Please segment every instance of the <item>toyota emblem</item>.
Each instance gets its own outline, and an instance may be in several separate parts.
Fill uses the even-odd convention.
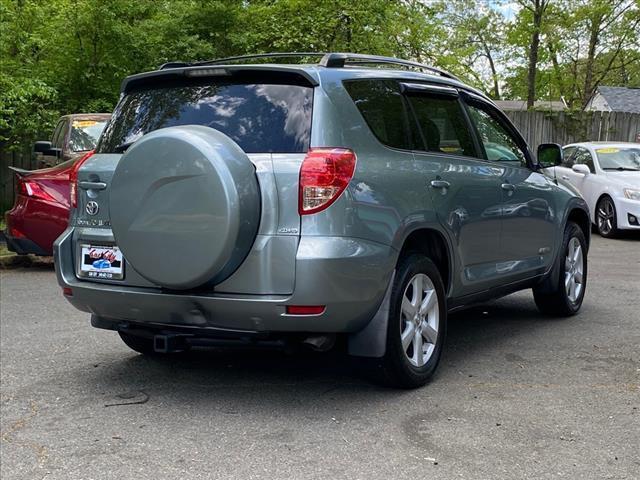
[[[85,205],[85,210],[88,214],[92,216],[96,215],[99,211],[99,204],[95,201],[90,201]]]

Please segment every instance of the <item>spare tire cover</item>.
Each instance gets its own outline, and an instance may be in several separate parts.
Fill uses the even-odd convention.
[[[146,279],[162,287],[180,290],[194,288],[210,282],[214,284],[223,281],[242,263],[254,241],[259,223],[260,207],[259,189],[254,166],[240,147],[226,135],[212,128],[196,125],[184,125],[156,130],[142,137],[121,158],[114,173],[110,187],[109,204],[113,235],[127,262]]]

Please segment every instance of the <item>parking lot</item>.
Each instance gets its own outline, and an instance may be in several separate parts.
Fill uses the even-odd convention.
[[[430,386],[412,391],[397,391],[374,384],[363,374],[358,359],[348,360],[336,353],[287,355],[273,351],[201,350],[171,359],[145,358],[130,351],[114,333],[91,328],[86,314],[76,311],[63,299],[51,268],[31,268],[1,272],[1,472],[2,479],[231,478],[347,478],[351,479],[432,478],[594,478],[637,479],[640,471],[640,237],[606,240],[594,235],[590,257],[587,296],[580,315],[567,319],[549,319],[539,315],[529,292],[523,292],[452,316],[441,369]]]

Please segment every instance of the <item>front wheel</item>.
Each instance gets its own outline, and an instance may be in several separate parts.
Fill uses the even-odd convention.
[[[400,260],[397,268],[391,295],[387,335],[386,352],[382,364],[387,382],[400,388],[414,388],[422,386],[430,380],[439,364],[446,332],[447,312],[444,288],[440,273],[434,263],[423,254],[413,253]]]
[[[550,290],[547,285],[542,285],[533,289],[535,303],[541,312],[547,314],[555,316],[571,316],[578,312],[582,304],[586,290],[587,274],[587,253],[585,236],[579,226],[570,221],[565,228],[562,248],[558,260],[559,264],[557,270],[559,274],[554,288]]]
[[[615,205],[610,197],[604,196],[598,203],[596,210],[596,224],[598,232],[602,237],[609,238],[615,237],[617,233],[617,221]]]

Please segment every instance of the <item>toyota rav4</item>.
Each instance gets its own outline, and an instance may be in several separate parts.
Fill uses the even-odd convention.
[[[55,244],[57,277],[66,298],[76,307],[91,314],[92,326],[117,331],[128,347],[145,354],[186,350],[192,346],[303,342],[323,351],[342,336],[351,355],[376,358],[385,377],[402,388],[423,385],[433,374],[441,357],[449,312],[523,289],[531,289],[540,311],[563,317],[577,313],[585,295],[590,227],[589,208],[575,190],[554,182],[541,168],[559,164],[563,156],[558,144],[542,144],[534,158],[519,132],[489,98],[444,71],[418,63],[385,57],[333,53],[318,55],[319,63],[262,63],[271,58],[296,56],[292,54],[257,55],[190,64],[176,62],[124,79],[121,98],[94,152],[79,168],[73,190],[75,205],[69,226]]]

